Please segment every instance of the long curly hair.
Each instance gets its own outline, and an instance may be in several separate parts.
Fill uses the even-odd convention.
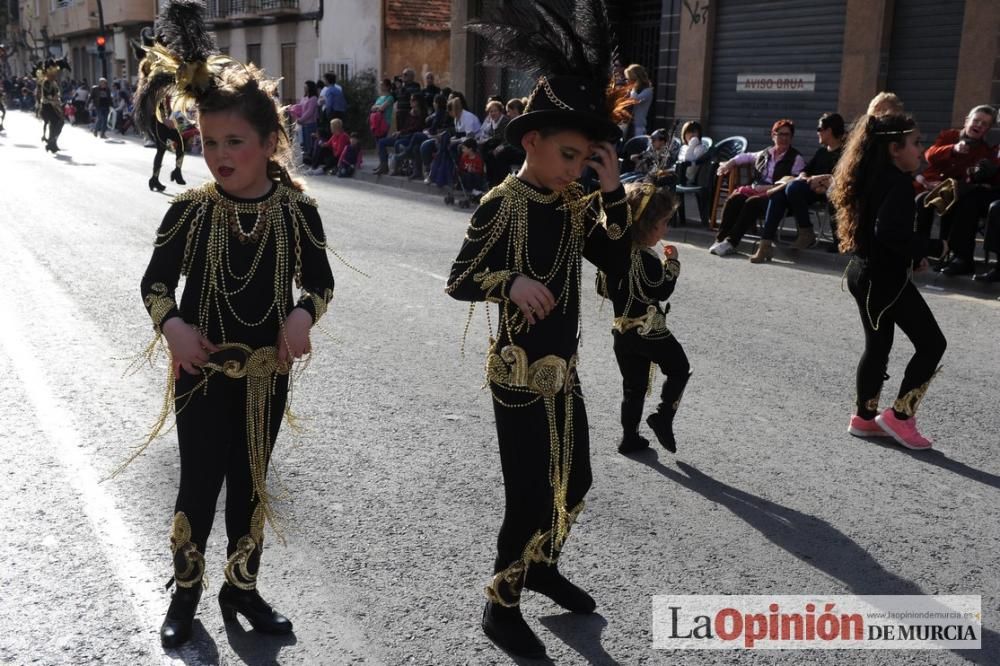
[[[869,201],[879,182],[893,163],[889,150],[891,144],[902,145],[906,142],[907,136],[917,131],[916,121],[910,115],[894,114],[881,116],[861,116],[849,134],[843,154],[834,170],[834,184],[827,196],[836,208],[840,251],[844,253],[852,252],[858,247],[857,240]]]

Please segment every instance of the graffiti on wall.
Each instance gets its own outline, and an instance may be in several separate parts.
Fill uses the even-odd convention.
[[[690,23],[689,28],[693,28],[697,25],[704,25],[707,23],[709,8],[709,2],[702,4],[701,0],[695,0],[693,6],[689,0],[684,0],[683,4],[690,17]]]

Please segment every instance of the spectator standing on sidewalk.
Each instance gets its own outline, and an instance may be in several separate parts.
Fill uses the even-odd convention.
[[[631,87],[628,97],[636,101],[631,108],[633,129],[632,136],[641,136],[646,134],[648,113],[653,102],[653,88],[649,77],[644,67],[638,64],[632,64],[625,69],[625,76]]]
[[[310,80],[305,82],[304,89],[304,95],[298,103],[289,108],[290,115],[294,118],[300,127],[301,142],[303,155],[311,155],[317,127],[319,110],[318,105],[318,90],[315,82]]]
[[[414,95],[422,95],[420,84],[416,79],[415,71],[411,68],[407,67],[403,71],[401,77],[401,82],[398,87],[396,96],[397,102],[397,128],[401,130],[407,125],[407,121],[409,117],[411,108],[411,100]]]
[[[323,116],[326,123],[335,118],[343,120],[345,118],[347,110],[347,101],[342,88],[337,82],[336,74],[332,72],[327,72],[324,76],[326,85],[323,89],[322,94],[323,108],[324,112]]]

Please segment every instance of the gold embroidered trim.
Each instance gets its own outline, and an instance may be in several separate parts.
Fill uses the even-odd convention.
[[[874,397],[864,402],[864,406],[866,410],[874,412],[878,412],[879,403],[881,394],[879,393]]]
[[[497,353],[493,344],[487,357],[486,375],[488,381],[510,387],[525,388],[546,398],[554,397],[561,391],[569,392],[575,385],[577,358],[576,354],[568,361],[554,355],[548,355],[528,364],[526,351],[518,345],[507,345]]]
[[[571,528],[586,505],[582,500],[571,510],[565,512],[562,526],[556,526],[556,532],[561,533],[561,538],[553,540],[553,529],[543,531],[539,530],[530,538],[523,549],[521,557],[505,569],[495,574],[484,590],[485,594],[489,601],[505,607],[518,607],[526,575],[530,565],[538,563],[551,565],[557,562],[559,555]],[[550,546],[550,555],[545,553],[545,544]]]
[[[251,519],[250,534],[242,536],[239,540],[236,549],[228,559],[224,569],[225,579],[231,584],[240,589],[247,590],[252,590],[256,588],[257,572],[250,572],[250,561],[256,551],[258,555],[258,562],[262,549],[264,518],[262,504],[257,504]]]
[[[332,300],[334,293],[333,289],[325,289],[322,297],[316,294],[309,292],[304,292],[304,296],[308,297],[312,301],[314,310],[314,317],[313,324],[317,323],[327,312],[329,304]]]
[[[904,396],[896,399],[893,405],[893,409],[897,412],[910,417],[914,415],[920,403],[924,397],[932,380],[941,370],[940,366],[925,383],[907,392]]]
[[[633,329],[638,329],[637,334],[644,337],[668,331],[664,315],[658,311],[655,306],[649,305],[645,314],[638,317],[631,318],[623,316],[616,317],[613,322],[613,330],[623,333]]]
[[[172,521],[170,541],[175,573],[174,579],[178,587],[190,588],[202,582],[204,576],[205,564],[203,555],[197,550],[197,546],[191,541],[192,531],[189,521],[184,512],[177,512]]]
[[[164,283],[157,282],[151,285],[151,291],[145,296],[144,301],[154,325],[159,328],[162,323],[164,317],[172,310],[177,307],[174,299],[168,295],[168,289]]]
[[[664,269],[670,280],[675,281],[679,276],[681,269],[680,262],[674,258],[667,258],[664,262]]]
[[[473,275],[473,280],[480,285],[485,294],[487,300],[498,302],[502,300],[502,296],[497,296],[493,294],[494,290],[504,285],[514,272],[509,270],[497,271],[491,271],[487,269]]]

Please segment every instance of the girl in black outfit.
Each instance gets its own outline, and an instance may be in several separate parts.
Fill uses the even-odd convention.
[[[680,343],[666,326],[665,315],[669,308],[660,305],[673,293],[680,270],[676,247],[666,245],[662,259],[653,249],[663,237],[677,205],[669,190],[658,188],[651,183],[626,185],[626,195],[633,215],[631,259],[622,271],[598,275],[598,290],[613,301],[615,318],[613,325],[614,351],[623,379],[623,398],[621,406],[622,439],[618,451],[625,454],[644,449],[650,444],[638,431],[647,391],[650,386],[652,365],[658,366],[666,376],[657,410],[647,418],[647,423],[667,450],[675,453],[676,447],[672,424],[690,374],[689,362]]]
[[[168,142],[172,142],[175,155],[175,167],[170,176],[171,181],[183,186],[187,184],[183,178],[181,170],[184,158],[184,148],[183,139],[178,131],[174,122],[170,117],[170,104],[168,100],[164,100],[161,105],[161,114],[164,122],[156,119],[149,133],[156,145],[156,152],[154,157],[153,172],[148,184],[151,191],[162,191],[166,188],[158,179],[165,153],[168,148]]]
[[[292,146],[272,95],[276,85],[255,68],[217,54],[202,22],[203,5],[195,0],[172,0],[159,18],[159,51],[151,53],[136,95],[139,126],[148,130],[160,97],[187,93],[197,104],[206,162],[215,180],[176,197],[157,232],[153,255],[141,283],[141,293],[158,337],[166,338],[173,370],[168,379],[165,405],[174,402],[181,465],[180,482],[170,538],[176,588],[160,632],[163,647],[174,647],[188,640],[202,588],[205,565],[204,554],[222,482],[227,484],[225,519],[228,542],[224,581],[218,595],[224,620],[243,614],[258,632],[288,633],[292,622],[272,609],[255,590],[266,522],[274,523],[273,497],[266,484],[267,471],[289,392],[291,362],[310,351],[309,329],[324,314],[333,295],[334,281],[327,259],[323,227],[314,202],[288,174]],[[188,276],[179,306],[174,295],[180,274]],[[168,418],[167,406],[146,443],[157,436]],[[182,74],[192,69],[206,73],[201,81],[189,82]],[[293,300],[293,284],[301,291],[298,300]]]
[[[846,273],[848,288],[857,303],[865,335],[865,347],[857,371],[857,413],[850,418],[849,433],[859,436],[890,436],[909,449],[929,449],[932,443],[918,432],[914,415],[945,351],[946,341],[928,306],[911,280],[913,271],[927,270],[928,240],[914,232],[915,207],[911,174],[919,168],[921,151],[918,128],[911,117],[900,115],[869,116],[854,128],[835,173],[835,185],[830,198],[838,209],[838,227],[841,231],[840,251],[854,253]],[[897,324],[915,347],[894,403],[879,415],[878,404]]]

